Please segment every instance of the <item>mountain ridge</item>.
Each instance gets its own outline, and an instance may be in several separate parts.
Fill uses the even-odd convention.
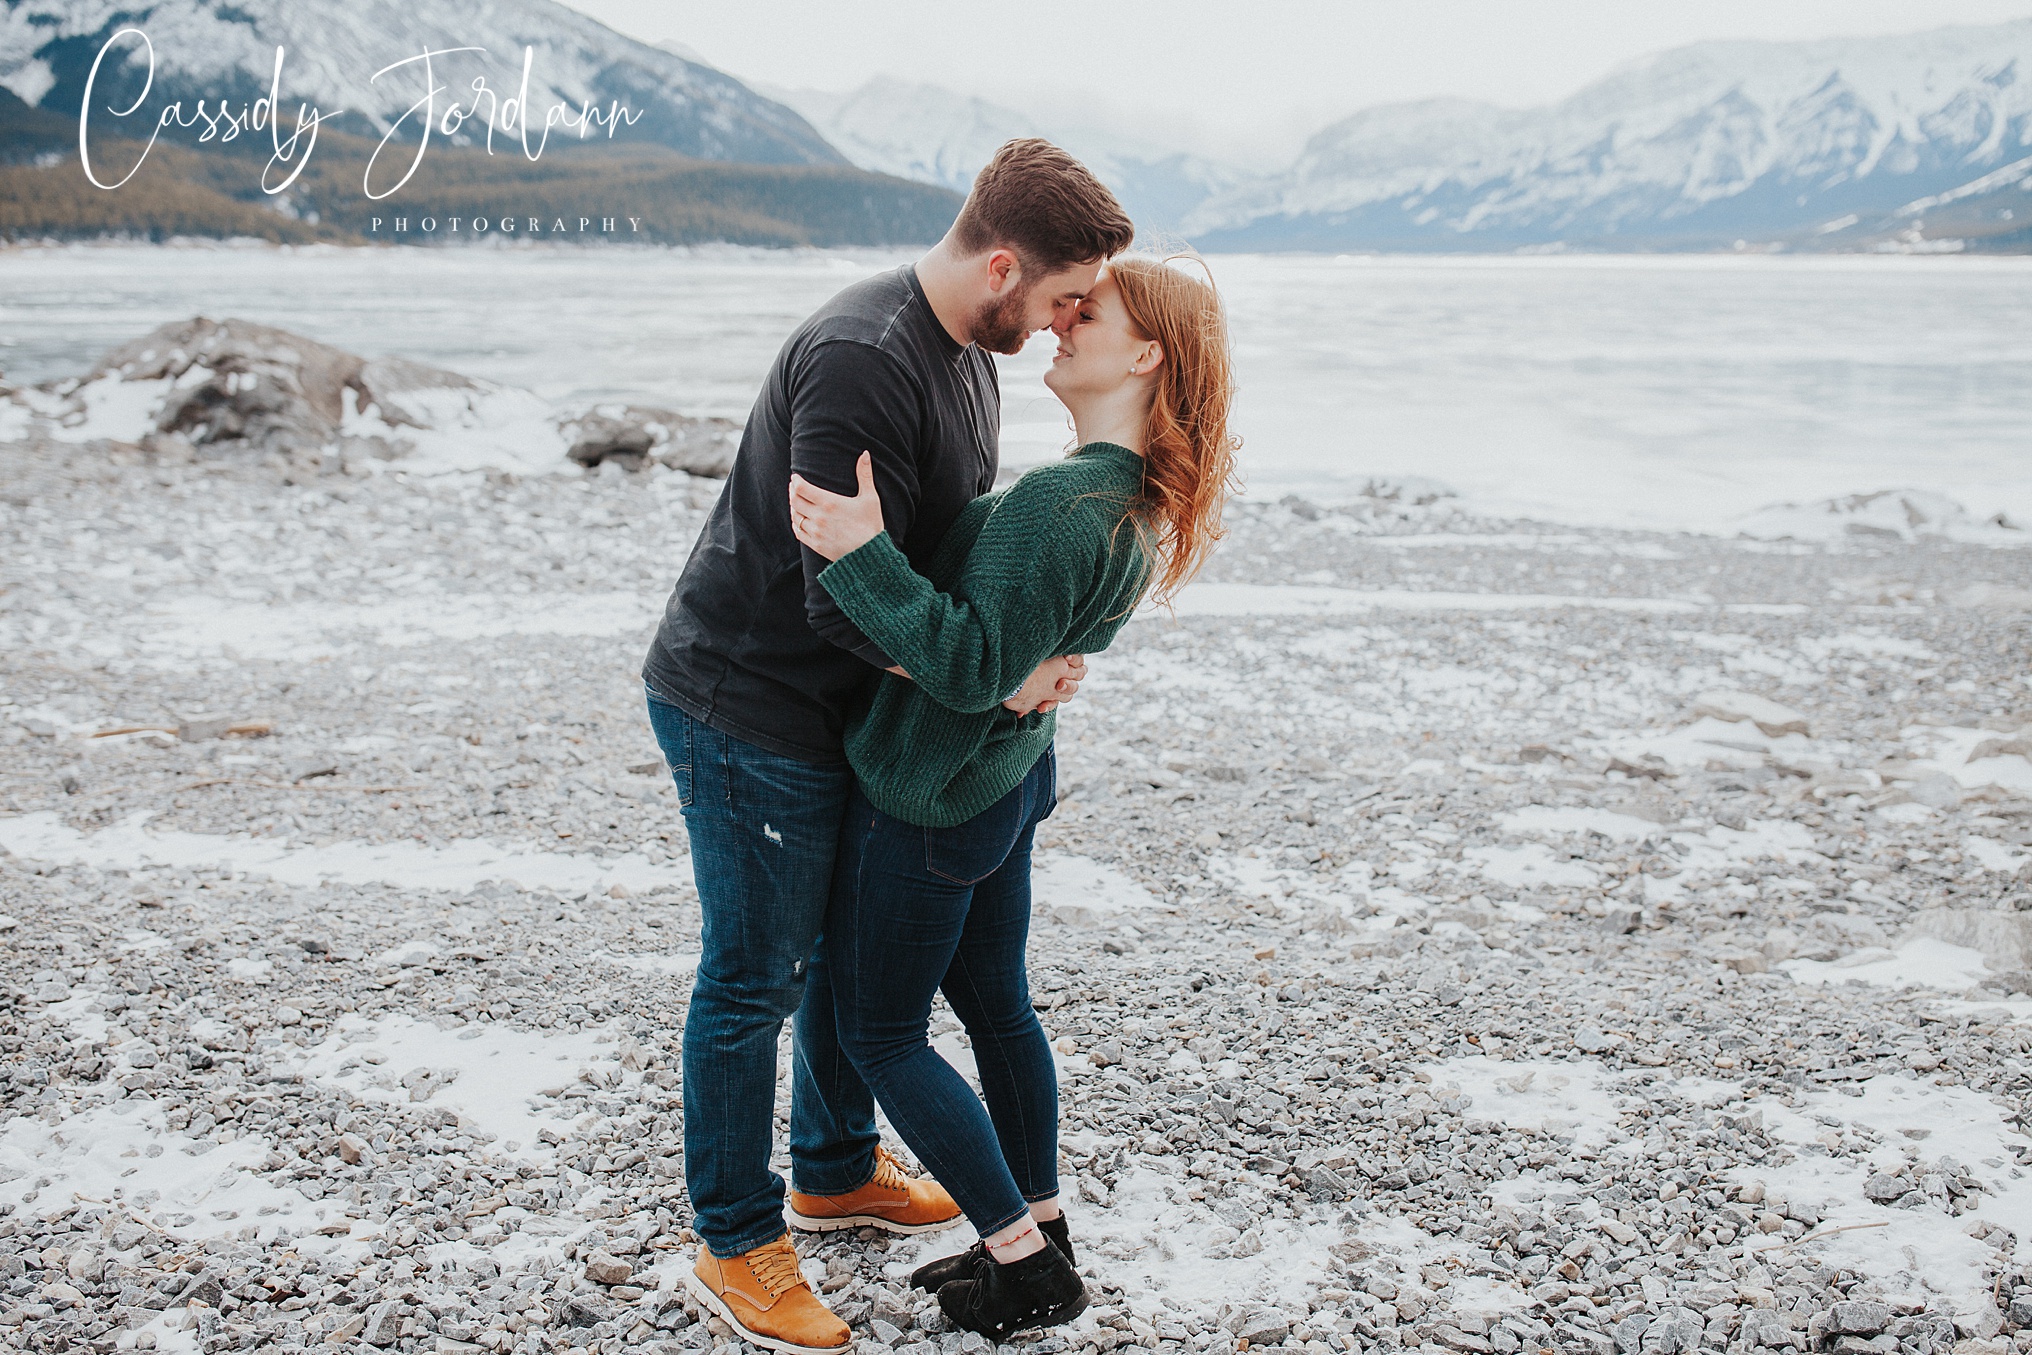
[[[1952,193],[2032,152],[2032,19],[1982,27],[1962,26],[1897,37],[1774,43],[1736,41],[1695,44],[1628,63],[1566,99],[1533,109],[1509,110],[1470,100],[1431,100],[1365,109],[1316,133],[1291,169],[1209,199],[1183,225],[1203,248],[1384,248],[1444,250],[1535,247],[1725,248],[1737,241],[1829,248],[1881,244],[1926,224],[1895,213],[1923,197]],[[2014,183],[2001,190],[2027,199],[1978,222],[1964,197],[1957,228],[2008,242],[2032,202]]]

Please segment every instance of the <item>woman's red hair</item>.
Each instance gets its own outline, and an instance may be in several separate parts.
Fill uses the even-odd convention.
[[[1153,599],[1164,604],[1199,572],[1214,544],[1226,534],[1221,519],[1225,501],[1239,490],[1233,457],[1241,442],[1227,429],[1235,390],[1224,308],[1209,274],[1205,281],[1171,265],[1178,259],[1205,266],[1192,254],[1163,259],[1132,255],[1114,259],[1107,265],[1137,336],[1157,341],[1164,355],[1144,433],[1144,487],[1137,514],[1143,528],[1154,535]]]

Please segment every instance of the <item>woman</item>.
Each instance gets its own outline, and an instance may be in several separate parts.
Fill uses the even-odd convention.
[[[921,577],[886,535],[866,456],[857,497],[834,495],[792,476],[790,509],[798,539],[832,562],[818,577],[843,612],[899,664],[846,737],[858,787],[848,812],[825,930],[841,1042],[905,1141],[961,1205],[982,1239],[969,1253],[934,1262],[912,1275],[958,1326],[995,1338],[1073,1318],[1087,1305],[1058,1198],[1056,1070],[1029,1000],[1023,959],[1030,913],[1029,863],[1034,830],[1055,805],[1050,709],[1017,715],[1001,704],[1046,657],[1104,649],[1148,590],[1164,600],[1192,577],[1220,532],[1236,443],[1226,429],[1233,388],[1222,306],[1211,284],[1151,258],[1123,258],[1109,266],[1060,343],[1045,381],[1073,415],[1079,449],[964,509]],[[941,989],[969,1033],[987,1108],[926,1039],[932,998]]]

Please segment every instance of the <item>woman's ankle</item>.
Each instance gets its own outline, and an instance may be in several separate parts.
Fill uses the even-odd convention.
[[[1027,1216],[983,1239],[990,1258],[1000,1264],[1011,1264],[1041,1251],[1049,1244],[1034,1221]]]
[[[1028,1207],[1032,1219],[1040,1223],[1060,1219],[1063,1215],[1063,1211],[1056,1196],[1046,1200],[1032,1201]]]

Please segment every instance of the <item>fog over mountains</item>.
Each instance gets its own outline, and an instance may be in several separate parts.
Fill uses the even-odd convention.
[[[932,84],[879,77],[848,93],[761,87],[805,116],[857,166],[966,193],[974,177],[999,146],[1014,137],[1047,136],[1078,155],[1116,192],[1134,220],[1146,231],[1176,232],[1194,208],[1243,180],[1240,170],[1178,148],[1151,144],[1090,129],[1048,126],[1017,111]]]
[[[1554,245],[1640,249],[1729,247],[1734,242],[1835,246],[1881,240],[1920,245],[1946,231],[1978,244],[2027,247],[2032,235],[2032,19],[1994,26],[1943,29],[1918,35],[1794,43],[1712,42],[1681,48],[1632,65],[1556,104],[1519,112],[1464,100],[1436,100],[1367,109],[1316,134],[1291,170],[1214,197],[1189,215],[1186,229],[1203,248],[1481,250]]]

